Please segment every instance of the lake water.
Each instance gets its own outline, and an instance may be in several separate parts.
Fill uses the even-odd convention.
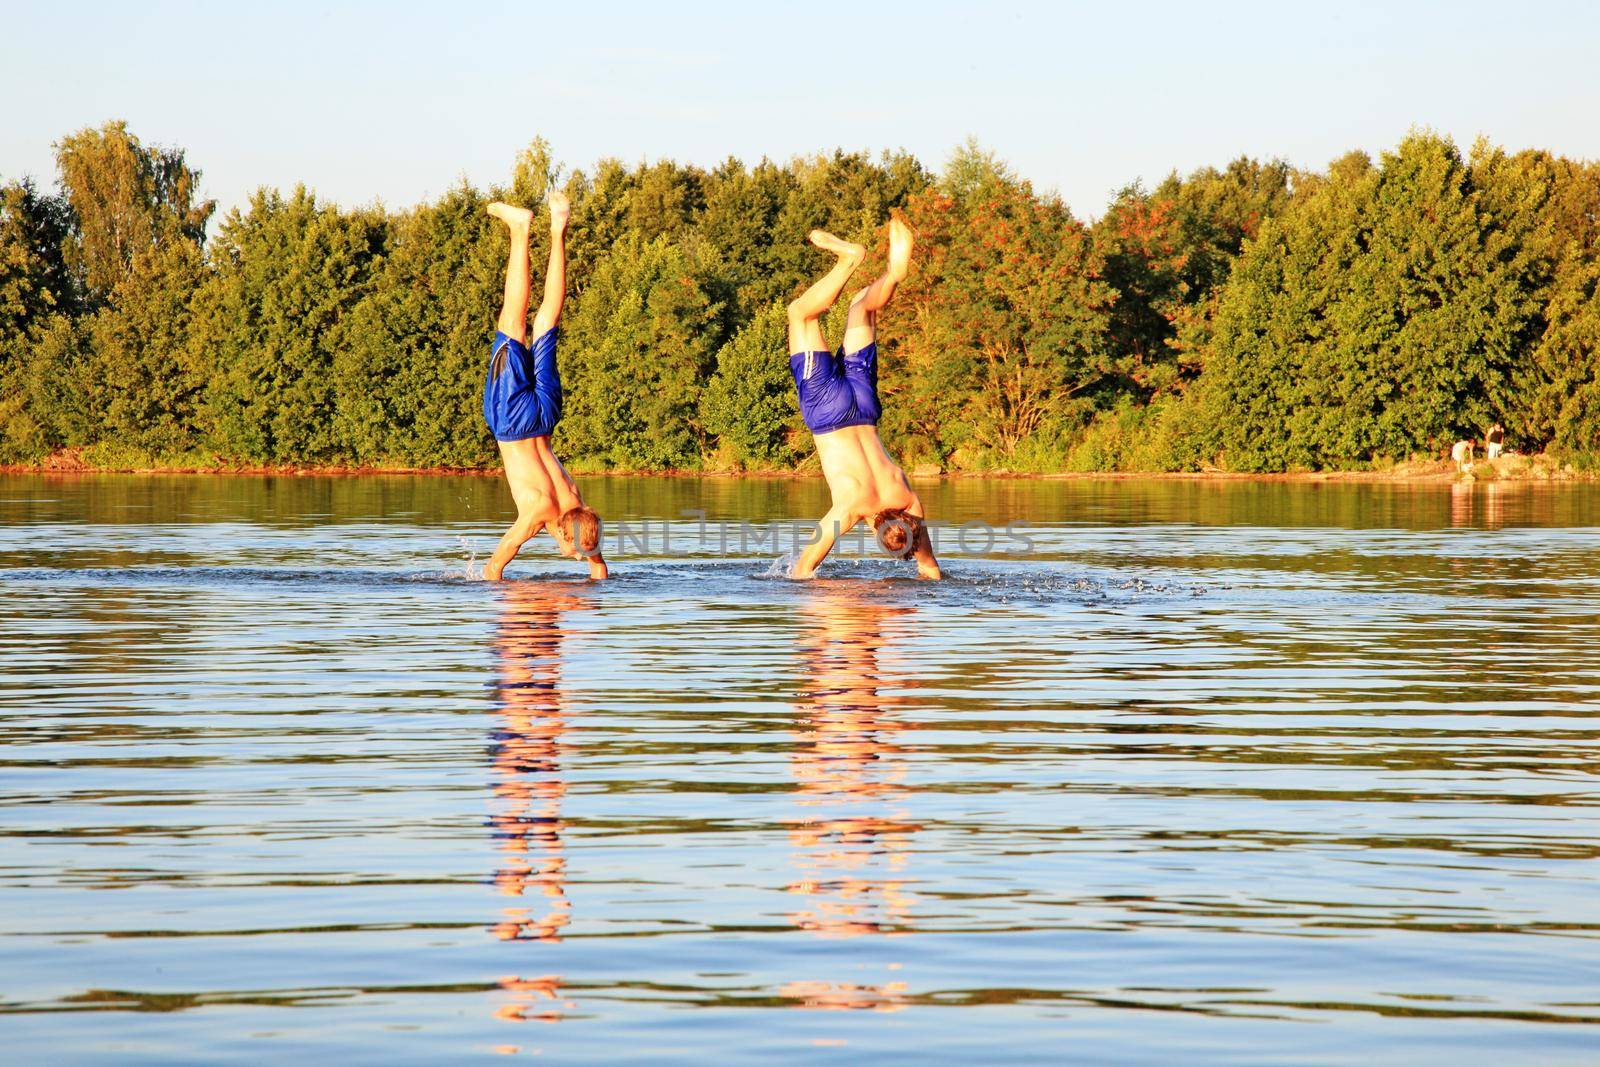
[[[586,479],[585,492],[606,517],[614,581],[590,586],[545,546],[534,546],[500,587],[470,580],[509,516],[509,494],[493,478],[6,477],[0,478],[0,1035],[11,1063],[448,1062],[533,1057],[559,1063],[1594,1063],[1600,1042],[1600,487],[965,480],[921,487],[933,516],[968,526],[967,553],[943,530],[947,583],[927,585],[873,553],[835,560],[810,584],[782,579],[770,531],[742,523],[818,517],[827,506],[820,481]],[[989,552],[977,519],[1004,527]]]

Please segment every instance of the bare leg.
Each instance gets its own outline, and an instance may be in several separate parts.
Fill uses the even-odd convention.
[[[536,313],[534,321],[534,334],[535,340],[557,325],[562,308],[566,289],[564,236],[570,214],[570,203],[564,194],[554,191],[549,194],[548,204],[550,211],[551,245],[542,301]]]
[[[820,230],[813,230],[808,237],[815,246],[837,254],[838,259],[834,267],[788,306],[790,353],[826,350],[819,320],[830,309],[865,256],[865,249],[858,244],[844,241]]]
[[[532,218],[532,211],[499,202],[488,204],[488,214],[506,223],[510,234],[510,247],[508,256],[503,303],[497,325],[498,330],[518,342],[526,342],[527,312],[531,290],[529,255],[529,237]]]
[[[876,315],[889,301],[899,283],[905,279],[909,272],[910,259],[914,243],[912,231],[902,220],[895,218],[889,222],[889,254],[886,272],[853,297],[849,310],[843,344],[846,352],[857,352],[875,341]]]

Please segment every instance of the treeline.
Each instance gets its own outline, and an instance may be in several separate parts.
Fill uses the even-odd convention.
[[[557,183],[573,200],[567,307],[560,350],[568,404],[557,447],[586,469],[776,469],[802,464],[810,454],[787,369],[784,304],[827,265],[804,239],[818,225],[874,247],[862,284],[882,265],[881,225],[900,211],[919,235],[914,271],[880,326],[886,436],[905,462],[953,469],[1266,470],[1364,466],[1441,452],[1498,420],[1513,446],[1592,457],[1600,445],[1600,168],[1532,150],[1512,154],[1480,143],[1465,158],[1449,140],[1417,132],[1376,161],[1354,152],[1317,174],[1248,159],[1125,191],[1091,224],[970,143],[935,173],[907,154],[843,154],[747,166],[734,159],[710,170],[667,162],[564,172],[541,141],[520,155],[505,188],[460,187],[411,210],[341,209],[304,190],[262,190],[209,231],[215,205],[196,199],[200,176],[179,149],[149,148],[116,122],[60,141],[56,193],[19,179],[0,188],[0,462],[29,463],[70,448],[98,466],[337,464],[481,467],[497,460],[479,412],[481,377],[500,295],[506,236],[483,209],[495,197],[536,207]]]

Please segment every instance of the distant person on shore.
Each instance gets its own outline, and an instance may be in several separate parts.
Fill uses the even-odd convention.
[[[1496,421],[1489,429],[1486,434],[1485,441],[1486,456],[1491,461],[1497,458],[1502,454],[1504,433],[1503,426]]]
[[[1467,440],[1459,440],[1452,446],[1451,453],[1452,460],[1461,471],[1465,471],[1473,460],[1474,442]]]
[[[832,508],[820,521],[817,539],[803,549],[791,572],[793,578],[811,578],[838,539],[865,519],[886,551],[902,559],[915,558],[919,578],[938,579],[942,576],[925,525],[922,505],[903,472],[887,453],[876,428],[882,407],[877,393],[877,354],[875,346],[877,316],[909,271],[913,234],[905,223],[896,218],[890,221],[887,272],[851,298],[842,345],[835,354],[828,349],[820,323],[864,258],[866,249],[817,229],[808,235],[812,244],[838,257],[833,268],[787,307],[790,359],[804,421],[813,434],[817,452],[832,495]]]
[[[549,193],[551,245],[543,298],[533,320],[533,345],[527,347],[527,315],[531,291],[529,241],[533,212],[497,201],[488,205],[488,213],[508,225],[510,240],[504,294],[483,394],[483,414],[497,441],[518,513],[517,519],[500,540],[484,571],[485,579],[498,580],[523,545],[541,530],[548,530],[564,556],[587,560],[590,579],[603,579],[609,573],[600,551],[600,517],[584,504],[577,487],[551,449],[550,437],[562,414],[562,392],[556,357],[556,329],[565,294],[564,235],[571,207],[561,192]]]

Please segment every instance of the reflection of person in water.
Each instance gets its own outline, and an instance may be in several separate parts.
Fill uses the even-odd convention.
[[[1490,481],[1485,483],[1458,482],[1451,485],[1450,519],[1452,527],[1478,526],[1487,530],[1498,530],[1507,524],[1507,494],[1518,488],[1515,484]]]
[[[501,588],[502,604],[495,644],[499,673],[496,694],[500,715],[491,750],[497,804],[490,822],[502,859],[493,881],[501,894],[518,900],[504,910],[492,933],[503,941],[558,942],[571,914],[565,891],[566,859],[562,838],[562,802],[565,791],[562,762],[565,725],[560,660],[564,613],[590,604],[582,593],[533,583],[511,583]],[[534,978],[506,977],[500,983],[516,997],[496,1012],[501,1018],[521,1020],[536,999],[559,1000],[559,975]],[[538,1017],[559,1018],[553,1010]]]
[[[802,647],[809,681],[801,694],[801,735],[792,762],[802,814],[793,821],[790,837],[800,877],[788,887],[799,900],[791,917],[796,926],[827,938],[908,933],[915,899],[905,872],[916,827],[904,813],[906,765],[897,738],[904,727],[894,713],[906,698],[883,693],[888,684],[882,673],[882,649],[906,618],[906,605],[877,602],[857,589],[817,589],[802,609],[813,636]],[[902,1003],[903,982],[875,986],[796,981],[784,990],[807,1007],[892,1009]]]

